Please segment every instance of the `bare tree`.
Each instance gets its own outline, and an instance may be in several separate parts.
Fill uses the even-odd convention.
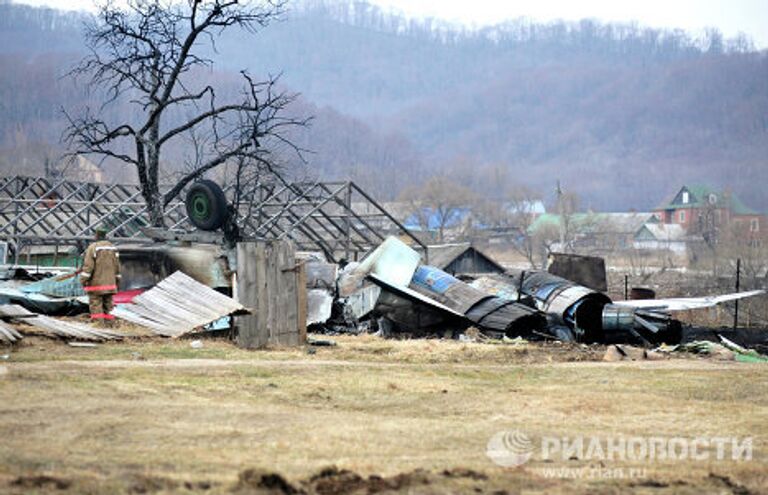
[[[515,213],[515,221],[519,226],[520,236],[514,249],[524,256],[532,268],[546,268],[547,262],[550,255],[555,252],[574,252],[578,238],[590,230],[594,224],[594,219],[584,215],[576,216],[579,201],[578,196],[572,193],[563,193],[558,186],[554,207],[558,210],[558,214],[545,216],[542,220],[536,213],[535,208],[539,196],[527,189],[520,189],[511,196],[510,206]]]
[[[516,239],[512,245],[514,250],[524,257],[532,267],[536,267],[539,249],[531,229],[538,216],[541,212],[541,195],[524,186],[511,186],[503,184],[505,191],[501,193],[502,199],[494,199],[476,196],[476,200],[473,206],[473,216],[483,229],[493,229],[499,232],[513,233]]]
[[[578,211],[580,199],[576,193],[570,192],[564,192],[558,179],[556,190],[556,206],[560,225],[559,230],[559,249],[563,252],[573,252],[576,232],[579,228],[574,221],[574,214]]]
[[[191,181],[230,161],[241,165],[246,162],[272,170],[274,149],[287,147],[301,156],[301,150],[286,138],[286,130],[308,123],[306,119],[285,116],[285,109],[296,97],[277,88],[277,78],[271,77],[264,81],[256,81],[245,71],[241,72],[243,85],[239,101],[221,103],[213,85],[198,82],[203,69],[212,67],[214,61],[203,54],[205,50],[215,51],[215,41],[226,29],[242,29],[252,33],[266,26],[284,11],[285,0],[250,1],[226,0],[128,0],[126,4],[107,1],[100,6],[96,20],[86,25],[86,42],[92,52],[73,69],[73,75],[87,78],[88,87],[104,91],[105,101],[97,113],[87,108],[80,117],[67,116],[69,125],[65,133],[72,154],[94,155],[119,161],[135,168],[152,225],[163,226],[164,209]],[[193,135],[194,155],[188,168],[167,192],[161,193],[159,181],[164,151],[170,143]],[[105,107],[128,99],[134,110],[134,117],[110,123],[103,115]]]
[[[438,236],[438,242],[443,242],[445,238],[445,229],[457,220],[462,210],[469,207],[474,195],[472,191],[444,176],[433,176],[420,186],[413,186],[402,192],[401,199],[409,204],[410,213],[416,217],[420,225],[424,230],[428,230],[432,227],[431,223],[437,222]]]
[[[532,267],[536,268],[535,258],[537,250],[536,244],[530,231],[539,213],[537,206],[541,204],[541,200],[539,195],[526,187],[519,187],[510,194],[508,206],[506,209],[512,217],[511,222],[520,232],[520,240],[514,244],[516,250],[523,255]]]

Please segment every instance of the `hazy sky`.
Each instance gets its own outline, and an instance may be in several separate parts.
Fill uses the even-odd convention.
[[[706,27],[717,27],[729,37],[741,31],[750,36],[759,48],[768,48],[768,0],[571,0],[536,0],[532,1],[506,0],[371,0],[376,4],[401,11],[411,16],[430,16],[454,22],[479,25],[499,22],[505,19],[525,16],[535,20],[549,20],[556,19],[575,20],[589,17],[605,21],[637,21],[643,25],[654,27],[679,27],[697,34]],[[15,0],[20,2],[38,5],[44,4],[60,8],[89,9],[93,0]]]

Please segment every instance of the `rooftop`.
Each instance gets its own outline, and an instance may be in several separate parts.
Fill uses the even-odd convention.
[[[693,184],[689,185],[685,185],[674,194],[666,199],[655,210],[677,209],[682,207],[689,208],[702,208],[708,206],[712,206],[718,208],[726,208],[736,215],[754,215],[759,214],[759,212],[745,205],[738,196],[727,190],[720,191],[707,185],[699,184]],[[689,197],[687,202],[683,202],[682,198],[683,192],[688,192]]]
[[[638,230],[637,237],[651,237],[656,240],[663,241],[681,241],[687,239],[687,233],[685,229],[682,225],[677,224],[647,223]]]
[[[501,272],[505,269],[492,258],[476,248],[469,243],[460,243],[454,244],[432,245],[428,246],[429,258],[429,264],[438,268],[444,269],[461,256],[468,251],[472,251],[476,254],[484,258],[490,263],[497,266]]]
[[[602,233],[620,233],[633,234],[646,222],[652,217],[652,213],[648,212],[597,213],[591,212],[587,213],[575,213],[570,216],[570,221],[576,230],[583,232]],[[539,229],[548,227],[555,228],[559,228],[560,222],[560,215],[556,214],[548,213],[540,216],[534,221],[529,230],[534,233]]]

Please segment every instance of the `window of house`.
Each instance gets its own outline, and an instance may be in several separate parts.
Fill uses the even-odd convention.
[[[679,214],[679,221],[680,223],[684,223],[686,220],[686,218],[685,211],[680,211]]]
[[[684,204],[688,204],[689,202],[689,194],[687,191],[683,191],[682,196],[682,203]]]
[[[710,204],[712,205],[716,204],[717,200],[717,196],[714,194],[710,194],[708,198]]]
[[[750,231],[753,232],[758,232],[759,230],[759,220],[755,218],[754,218],[750,220]]]

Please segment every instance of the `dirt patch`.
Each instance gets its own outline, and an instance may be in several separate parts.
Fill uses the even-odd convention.
[[[204,492],[212,489],[216,486],[214,483],[207,481],[192,482],[186,481],[183,485],[186,490],[193,491],[199,491]]]
[[[204,493],[211,492],[220,493],[221,483],[204,480],[192,481],[181,481],[159,475],[137,474],[120,474],[105,477],[94,475],[62,477],[54,474],[28,474],[0,481],[0,493],[24,494],[33,493],[49,494],[56,493],[103,493],[126,494],[158,494],[181,493]]]
[[[177,481],[163,477],[142,475],[132,475],[127,478],[128,487],[127,492],[134,494],[149,494],[164,491],[169,491],[176,490],[181,485]]]
[[[475,480],[486,480],[489,478],[486,474],[469,469],[465,468],[455,468],[453,469],[448,469],[444,470],[441,474],[445,477],[450,478],[467,478]]]
[[[323,495],[328,495],[340,493],[353,493],[363,489],[367,484],[366,480],[356,473],[345,469],[339,469],[334,466],[325,468],[315,475],[310,478],[307,483],[316,494]]]
[[[65,490],[69,489],[72,484],[70,480],[49,475],[30,475],[26,476],[20,476],[11,482],[10,486],[14,488],[26,490],[46,489]]]
[[[653,488],[660,489],[672,487],[682,487],[687,485],[687,483],[681,480],[677,480],[670,482],[662,481],[654,479],[643,479],[643,480],[628,483],[629,488]]]
[[[413,486],[431,484],[430,473],[423,470],[416,470],[406,473],[402,473],[389,477],[384,477],[374,474],[365,478],[354,472],[333,466],[324,469],[304,482],[308,489],[308,493],[315,493],[321,495],[364,493],[373,494],[388,491],[400,491]]]
[[[728,489],[732,494],[737,495],[750,495],[757,492],[753,492],[746,487],[734,481],[728,476],[715,473],[710,473],[708,478],[716,484],[719,484]]]
[[[238,481],[233,490],[236,493],[250,493],[282,495],[306,494],[311,495],[375,494],[389,492],[413,491],[420,492],[419,488],[434,485],[444,487],[458,480],[487,481],[489,477],[483,473],[465,468],[447,469],[437,473],[419,469],[386,477],[375,474],[366,477],[350,470],[331,466],[322,469],[317,473],[294,484],[289,483],[281,474],[257,469],[248,469],[240,473]]]
[[[248,469],[243,471],[239,474],[238,481],[233,491],[237,493],[257,493],[261,494],[292,495],[306,492],[298,489],[288,482],[282,475],[273,472],[256,469]]]

